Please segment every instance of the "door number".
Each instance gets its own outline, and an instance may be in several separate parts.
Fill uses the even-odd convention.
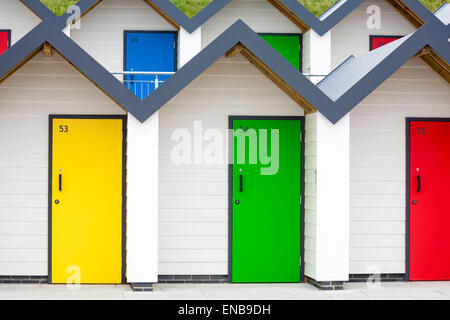
[[[66,125],[60,125],[59,128],[59,132],[62,133],[67,133],[69,131],[69,127]]]
[[[425,134],[425,128],[417,128],[416,131],[417,129],[417,134],[423,134],[421,135]]]

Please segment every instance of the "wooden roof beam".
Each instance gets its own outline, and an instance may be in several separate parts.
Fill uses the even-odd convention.
[[[298,104],[303,108],[306,114],[312,113],[316,111],[316,109],[298,93],[293,89],[281,78],[275,73],[267,66],[256,56],[241,43],[238,43],[225,54],[226,58],[230,58],[240,53],[261,71],[265,75]]]
[[[417,28],[421,27],[424,23],[424,21],[400,0],[387,0],[387,2],[393,6],[397,11],[409,21]]]
[[[291,21],[301,29],[303,33],[307,32],[310,28],[306,23],[299,18],[288,8],[282,3],[278,0],[267,0],[274,6],[284,15]]]

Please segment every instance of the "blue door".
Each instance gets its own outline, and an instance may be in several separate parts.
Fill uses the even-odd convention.
[[[176,72],[176,32],[165,32],[125,31],[125,71],[136,72]],[[126,86],[141,99],[144,99],[155,90],[155,84],[156,80],[163,82],[168,79],[171,75],[147,75],[133,74],[124,76]]]

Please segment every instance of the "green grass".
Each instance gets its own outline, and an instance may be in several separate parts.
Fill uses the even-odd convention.
[[[311,12],[318,17],[337,2],[340,0],[297,0]],[[431,11],[434,11],[442,5],[446,1],[450,3],[450,0],[418,0],[423,4]]]
[[[183,12],[190,18],[192,17],[200,11],[206,6],[214,0],[170,0],[173,4]]]
[[[74,4],[75,4],[79,1],[77,0],[39,0],[57,15],[60,16],[65,13],[68,8]]]
[[[169,0],[189,17],[192,17],[205,7],[214,0]],[[315,15],[319,16],[339,0],[297,0]],[[70,6],[78,2],[78,0],[39,0],[58,16],[62,15]],[[450,3],[450,0],[420,0],[429,10],[434,11],[446,1]]]
[[[332,6],[337,2],[340,0],[298,0],[300,3],[312,13],[316,16],[319,16]]]
[[[440,7],[443,3],[447,1],[449,4],[450,2],[450,0],[419,0],[420,2],[426,6],[429,10],[433,12]]]

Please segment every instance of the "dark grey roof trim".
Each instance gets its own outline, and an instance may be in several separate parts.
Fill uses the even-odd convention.
[[[9,49],[0,56],[0,80],[12,71],[37,50],[46,42],[47,42],[62,55],[82,73],[121,106],[142,121],[149,117],[139,112],[142,110],[141,101],[95,60],[91,57],[72,40],[63,33],[59,28],[49,21],[43,21],[31,31],[23,37]]]
[[[334,113],[331,118],[327,117],[333,124],[350,111],[374,90],[424,47],[429,46],[442,58],[450,65],[450,45],[446,38],[430,24],[426,24],[405,39],[399,39],[397,44],[392,42],[390,47],[387,51],[379,62],[375,56],[375,66],[371,68],[355,79],[351,79],[350,87],[344,91],[336,95],[336,99],[333,103],[336,108]],[[330,75],[331,80],[324,79],[318,86],[329,96],[334,96],[337,88],[347,85],[339,80],[338,76],[351,78],[352,74],[351,69],[344,70],[345,65],[335,73]],[[370,56],[375,55],[377,50],[385,50],[387,49],[382,47],[359,58],[349,60],[348,63],[358,65],[358,60],[363,59],[363,63],[370,62]],[[331,84],[327,83],[329,81],[333,82]]]
[[[327,17],[322,20],[313,15],[312,13],[296,0],[278,0],[291,11],[291,12],[305,23],[318,34],[323,35],[334,27],[338,23],[352,12],[366,0],[348,0],[340,6],[333,10]],[[441,28],[445,25],[417,0],[402,0],[403,3],[427,23],[434,24],[437,28]],[[445,27],[448,33],[449,29],[450,28]]]
[[[450,45],[442,33],[430,24],[426,24],[400,44],[380,61],[335,101],[331,99],[329,95],[311,82],[294,68],[290,63],[281,56],[264,40],[242,21],[238,20],[143,101],[140,100],[119,81],[53,24],[48,21],[44,21],[20,40],[0,57],[0,79],[15,69],[23,61],[40,47],[45,42],[49,43],[81,72],[121,106],[142,122],[147,119],[164,105],[235,45],[240,42],[282,79],[287,84],[334,124],[338,121],[416,53],[427,45],[431,46],[445,61],[450,62]]]
[[[51,11],[39,0],[19,0],[22,2],[44,21],[47,20],[51,21],[52,23],[62,29],[68,25],[74,22],[78,17],[73,16],[72,14],[68,14],[67,12],[60,16],[56,15]],[[92,7],[102,0],[79,0],[75,5],[80,8],[81,17],[85,13]]]
[[[191,19],[187,16],[168,0],[147,0],[153,3],[157,6],[180,26],[191,34],[194,31],[214,15],[229,3],[232,0],[214,0],[194,16]]]

